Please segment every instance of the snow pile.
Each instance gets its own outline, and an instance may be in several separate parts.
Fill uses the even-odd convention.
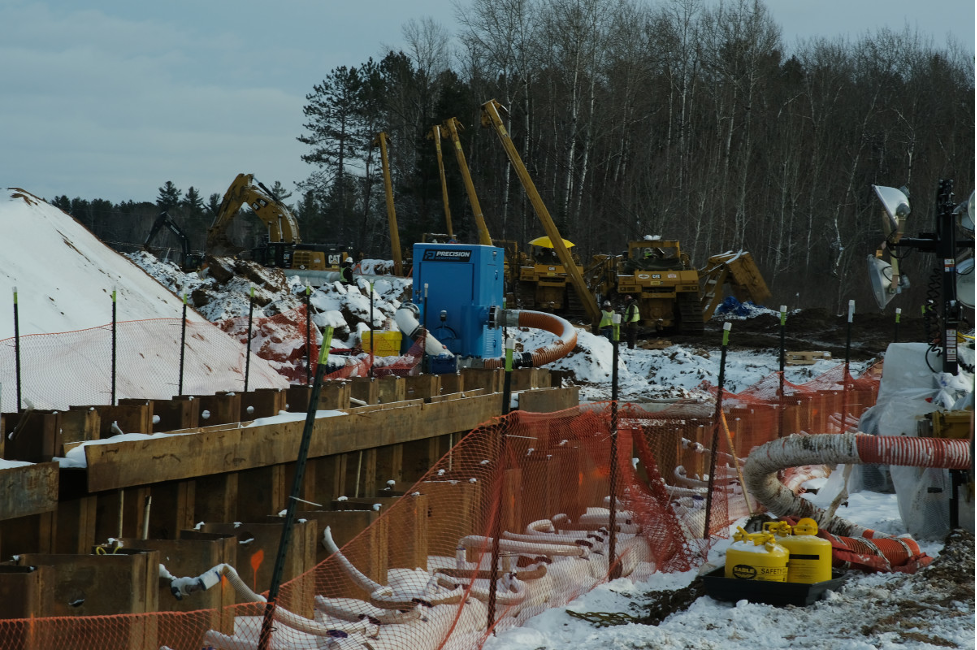
[[[120,324],[117,398],[161,398],[175,395],[179,368],[179,354],[170,352],[171,344],[179,346],[182,300],[134,264],[102,243],[75,219],[20,188],[0,192],[0,225],[6,245],[0,249],[0,295],[12,296],[17,291],[17,321],[22,343],[23,396],[42,408],[64,408],[71,404],[106,403],[110,397],[107,389],[92,398],[93,368],[104,372],[104,382],[108,384],[111,341],[112,293],[116,292],[116,318]],[[185,371],[194,378],[194,386],[186,385],[187,392],[240,389],[243,381],[244,349],[191,308],[186,317],[192,328],[192,351],[209,362]],[[4,410],[16,403],[14,345],[5,345],[0,352],[0,376],[4,377],[2,400]],[[286,387],[289,383],[258,357],[252,357],[250,381],[253,387]],[[13,309],[1,309],[0,314],[0,340],[15,337]],[[68,333],[55,336],[24,338],[30,334]],[[160,318],[171,319],[176,325],[168,328]],[[54,389],[57,393],[54,403],[49,398]],[[130,356],[124,356],[131,349],[139,349]]]

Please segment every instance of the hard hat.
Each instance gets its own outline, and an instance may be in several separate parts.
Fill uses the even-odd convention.
[[[605,307],[609,307],[611,306],[611,302],[607,300],[606,299],[603,303],[604,308]]]
[[[626,295],[625,297],[625,301],[629,302],[633,300],[633,297],[630,295]]]
[[[348,258],[346,258],[343,263],[345,265],[352,265],[353,263],[352,259]]]

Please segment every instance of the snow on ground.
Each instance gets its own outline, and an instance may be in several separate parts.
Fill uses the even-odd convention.
[[[941,647],[974,648],[974,606],[972,581],[967,602],[966,587],[971,577],[964,574],[962,591],[929,582],[930,573],[938,570],[935,564],[915,575],[851,573],[841,588],[807,607],[778,607],[744,601],[722,602],[707,595],[697,598],[688,609],[671,615],[657,625],[633,623],[599,628],[593,622],[569,615],[568,611],[583,615],[601,612],[640,618],[645,615],[656,592],[677,590],[689,586],[698,574],[694,571],[677,574],[655,574],[645,581],[633,584],[625,578],[606,583],[561,608],[550,609],[519,628],[508,630],[489,640],[484,650],[591,650],[596,646],[607,648],[652,648],[664,650],[755,650],[759,648],[794,648],[808,650],[930,650]],[[904,533],[894,494],[860,493],[850,495],[847,505],[838,509],[839,517],[891,533]],[[708,566],[722,566],[730,541],[721,541],[711,550]],[[920,544],[925,553],[936,557],[944,545],[930,542]],[[971,538],[970,574],[973,567]]]

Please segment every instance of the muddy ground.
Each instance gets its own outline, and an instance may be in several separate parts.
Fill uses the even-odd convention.
[[[784,333],[785,349],[790,352],[813,351],[828,351],[834,359],[844,359],[849,332],[847,314],[838,316],[822,308],[801,310],[788,316]],[[897,330],[893,314],[857,313],[851,324],[851,337],[850,358],[855,361],[866,360],[880,356],[897,336],[899,342],[927,342],[923,318],[907,318],[904,314]],[[778,315],[765,314],[756,317],[740,320],[731,320],[730,349],[780,348],[780,327]],[[706,324],[705,333],[699,337],[665,333],[664,337],[676,344],[695,344],[717,345],[722,341],[723,321],[715,318]]]

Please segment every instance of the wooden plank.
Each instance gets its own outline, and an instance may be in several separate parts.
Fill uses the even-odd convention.
[[[153,426],[153,432],[159,432],[196,428],[199,427],[199,418],[200,412],[194,396],[178,396],[168,400],[156,400],[153,404],[154,421]]]
[[[237,426],[208,428],[195,435],[176,435],[85,446],[89,492],[98,492],[143,484],[185,479],[295,461],[305,420],[241,428]],[[499,414],[501,406],[496,396],[487,395],[428,404],[409,403],[408,407],[377,410],[357,409],[348,415],[316,419],[309,453],[311,458],[355,451],[469,430]]]
[[[386,519],[388,529],[394,533],[387,536],[387,560],[391,568],[420,568],[426,570],[428,553],[427,530],[428,496],[415,493],[401,497],[397,496],[350,499],[332,502],[333,509],[340,510],[368,509],[372,512],[375,506],[380,505],[378,513]]]
[[[61,412],[37,410],[6,414],[6,421],[12,432],[20,425],[21,427],[16,436],[4,434],[5,440],[4,459],[15,460],[34,463],[50,462],[54,456],[62,455],[63,441],[61,422],[62,418]]]
[[[57,463],[47,462],[43,463],[0,469],[0,520],[12,519],[56,510],[58,506],[59,474],[59,467]]]
[[[285,390],[273,388],[260,388],[241,395],[241,411],[239,417],[240,421],[246,421],[278,415],[280,411],[286,410],[287,394]]]
[[[371,509],[344,511],[315,511],[303,513],[303,517],[311,518],[319,532],[318,539],[322,539],[322,532],[328,526],[333,539],[348,560],[362,572],[380,584],[386,584],[389,561],[387,552],[390,533],[388,520],[379,518],[379,513]],[[320,581],[317,592],[327,597],[353,597],[368,600],[369,594],[357,586],[340,567],[334,558],[318,571],[325,579]],[[330,555],[320,543],[318,547],[319,562],[325,561]],[[396,530],[395,535],[400,536],[400,532]]]
[[[440,375],[441,389],[441,394],[461,393],[465,390],[464,381],[464,376],[459,372],[449,373]]]
[[[199,532],[234,536],[237,547],[237,563],[235,568],[246,585],[258,594],[269,589],[281,535],[282,518],[267,518],[260,522],[229,523],[225,522],[205,523]],[[283,583],[301,575],[314,567],[318,540],[316,523],[303,514],[303,518],[295,522],[286,556],[282,579]],[[311,593],[306,602],[293,612],[312,618],[313,599]],[[193,531],[181,532],[181,538],[194,539]]]
[[[62,411],[61,416],[62,443],[75,443],[98,439],[101,420],[99,412],[93,408],[81,409]]]
[[[254,521],[269,515],[275,515],[285,508],[285,503],[288,493],[285,484],[285,464],[279,464],[270,466],[251,469],[240,472],[238,490],[238,517],[244,520]]]
[[[440,395],[441,391],[440,375],[428,374],[412,376],[405,377],[405,397],[408,399],[422,399],[434,397]]]
[[[142,399],[122,400],[116,405],[95,405],[94,407],[100,414],[100,438],[107,438],[116,435],[112,428],[113,423],[117,424],[118,428],[125,433],[152,433],[152,417],[153,413],[151,401]],[[88,410],[89,406],[71,407],[68,409]]]
[[[369,405],[373,405],[379,403],[379,389],[378,380],[371,378],[352,378],[350,381],[351,397],[365,402]]]
[[[317,410],[326,410],[349,409],[351,404],[350,400],[351,394],[351,388],[349,382],[342,380],[328,380],[323,382],[320,390]]]
[[[195,504],[196,486],[195,481],[178,481],[152,485],[151,490],[152,501],[150,507],[150,515],[148,537],[159,539],[174,539],[182,529],[192,528],[195,523]],[[140,537],[143,518],[139,517],[135,523],[134,537]],[[135,501],[136,495],[131,500],[127,493],[127,504]],[[133,531],[132,527],[126,526],[127,535]]]
[[[379,402],[383,404],[395,402],[400,402],[406,400],[406,383],[403,377],[390,376],[386,376],[379,381],[378,388],[378,394]]]
[[[58,522],[57,526],[58,536],[56,543],[55,552],[59,553],[80,554],[86,553],[95,543],[95,533],[97,498],[93,496],[84,496],[80,498],[60,502],[57,510]]]
[[[222,392],[214,395],[198,395],[196,400],[199,410],[200,423],[204,425],[213,425],[225,423],[239,422],[241,409],[241,393]]]
[[[519,409],[527,412],[544,413],[551,413],[579,406],[579,386],[570,386],[563,388],[551,388],[519,392]]]
[[[235,521],[239,519],[237,506],[238,500],[239,475],[234,472],[202,477],[195,480],[196,484],[194,518],[200,521]]]
[[[168,580],[160,580],[158,590],[159,611],[185,612],[201,610],[209,610],[198,617],[188,617],[184,625],[178,628],[171,626],[161,626],[159,644],[177,648],[188,638],[200,638],[207,629],[217,629],[227,634],[233,633],[233,611],[222,610],[235,604],[235,591],[227,581],[221,581],[220,585],[179,600],[173,597]],[[225,563],[235,567],[237,560],[237,540],[232,536],[215,536],[210,539],[153,539],[125,538],[121,540],[124,548],[153,550],[159,553],[160,564],[173,576],[177,578],[197,576],[218,565]],[[167,638],[166,632],[181,635]]]

